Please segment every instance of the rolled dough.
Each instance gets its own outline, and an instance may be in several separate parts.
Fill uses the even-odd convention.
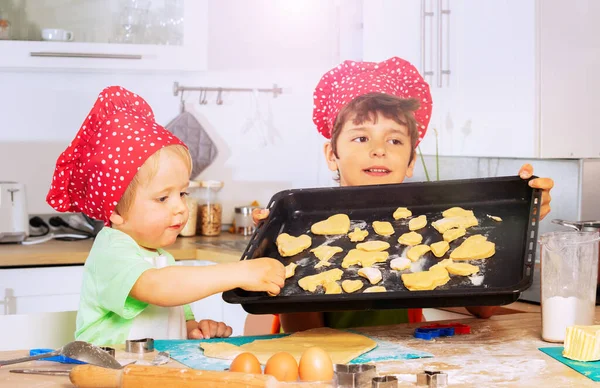
[[[267,360],[274,354],[278,352],[289,352],[298,362],[302,354],[308,347],[318,346],[329,354],[334,364],[345,364],[357,357],[375,348],[377,344],[374,340],[359,334],[327,328],[319,328],[295,333],[285,337],[265,340],[257,340],[239,347],[225,342],[203,342],[199,345],[204,351],[204,355],[208,357],[231,360],[243,352],[252,352],[262,364],[266,364]]]

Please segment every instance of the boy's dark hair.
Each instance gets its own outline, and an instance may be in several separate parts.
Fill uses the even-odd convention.
[[[413,98],[405,99],[383,93],[369,93],[357,97],[341,109],[337,116],[333,127],[331,141],[332,150],[335,156],[339,158],[337,151],[337,140],[343,126],[350,117],[355,116],[353,122],[356,125],[360,125],[367,121],[377,122],[377,113],[402,125],[407,126],[409,135],[411,140],[411,152],[409,163],[414,159],[416,144],[419,136],[418,125],[414,116],[414,112],[419,108],[420,104],[418,100]]]

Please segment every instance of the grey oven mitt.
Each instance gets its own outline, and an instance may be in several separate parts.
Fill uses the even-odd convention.
[[[214,161],[218,154],[216,146],[202,126],[191,113],[184,111],[164,127],[179,138],[182,142],[186,144],[192,157],[193,165],[191,176],[192,179],[196,177],[210,165]]]

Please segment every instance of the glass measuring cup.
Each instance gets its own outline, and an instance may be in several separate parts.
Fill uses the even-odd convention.
[[[598,272],[598,243],[600,236],[598,231],[590,232],[564,231],[546,233],[540,236],[539,242],[541,246],[541,295],[542,317],[542,339],[549,342],[563,342],[567,327],[574,325],[590,325],[594,324],[596,288]]]

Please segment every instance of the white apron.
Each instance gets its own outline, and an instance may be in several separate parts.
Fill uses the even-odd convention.
[[[148,338],[159,339],[187,339],[187,332],[184,311],[182,306],[172,307],[162,307],[150,304],[134,320],[128,336],[129,340]],[[155,257],[146,257],[145,260],[158,269],[168,266],[168,262],[167,257],[162,255]]]

